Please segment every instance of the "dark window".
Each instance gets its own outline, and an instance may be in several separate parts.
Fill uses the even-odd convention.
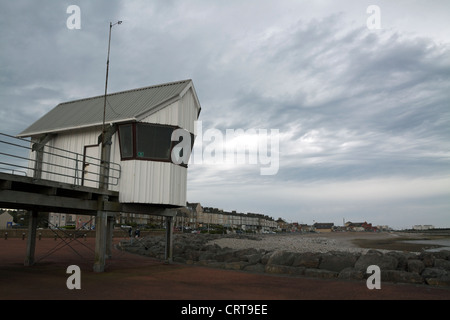
[[[134,151],[133,140],[133,126],[132,124],[128,124],[126,125],[122,125],[119,127],[120,139],[120,143],[121,157],[124,158],[132,158],[134,154],[133,149]]]
[[[161,160],[165,160],[169,161],[171,156],[171,147],[172,143],[171,139],[171,135],[174,129],[173,127],[163,126],[151,124],[144,124],[140,123],[136,125],[136,159],[142,158],[149,159]]]
[[[134,159],[141,160],[172,162],[171,155],[173,147],[182,142],[182,138],[180,138],[176,141],[171,141],[172,134],[178,127],[158,124],[142,123],[131,123],[121,125],[119,127],[120,148],[122,160],[130,160]],[[190,133],[191,137],[191,151],[194,143],[194,135]],[[179,156],[183,158],[183,150],[180,150]],[[178,165],[187,167],[187,163],[182,163]]]

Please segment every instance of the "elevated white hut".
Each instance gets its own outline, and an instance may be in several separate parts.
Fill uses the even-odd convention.
[[[34,164],[37,152],[32,152],[30,166],[41,178],[93,187],[99,187],[100,162],[103,137],[102,133],[105,123],[107,154],[104,159],[111,161],[107,182],[108,189],[119,192],[119,201],[122,203],[155,205],[165,207],[186,206],[187,165],[172,162],[171,149],[179,142],[171,140],[172,132],[177,129],[185,129],[193,139],[195,121],[199,118],[201,107],[191,79],[109,94],[108,93],[105,108],[104,95],[59,104],[21,133],[19,137],[31,137],[33,141],[42,141],[45,145],[40,166],[37,170]],[[74,152],[67,156],[64,150]]]

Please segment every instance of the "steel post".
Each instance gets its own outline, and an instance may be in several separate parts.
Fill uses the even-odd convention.
[[[165,258],[165,262],[167,263],[171,263],[173,258],[173,217],[171,216],[167,216],[165,217],[166,221],[166,237]]]
[[[107,215],[105,211],[98,211],[96,218],[95,231],[96,229],[95,248],[95,255],[94,266],[93,268],[94,272],[104,272],[105,266],[106,254],[107,232]]]
[[[30,214],[30,218],[28,230],[27,244],[26,251],[26,256],[24,264],[26,266],[31,266],[34,264],[35,260],[36,232],[37,228],[38,212],[36,211],[31,211]]]

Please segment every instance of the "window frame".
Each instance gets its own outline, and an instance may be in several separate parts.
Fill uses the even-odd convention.
[[[137,125],[144,125],[160,127],[167,127],[172,129],[172,132],[177,129],[187,130],[178,126],[162,124],[157,123],[137,122],[126,122],[118,125],[119,152],[120,152],[121,161],[136,160],[143,161],[166,162],[176,165],[176,164],[172,162],[171,156],[173,148],[180,142],[178,141],[171,141],[170,145],[169,158],[165,159],[150,157],[138,157],[137,136]],[[121,135],[120,131],[122,126],[126,126],[127,125],[131,125],[132,141],[133,146],[132,151],[132,156],[128,157],[124,157],[122,151],[122,146]],[[191,152],[193,150],[195,135],[189,132],[191,136]],[[177,165],[187,168],[187,164],[182,163]]]
[[[177,127],[169,125],[156,124],[150,123],[136,123],[134,126],[134,152],[135,150],[134,156],[136,160],[158,161],[159,162],[172,162],[171,159],[171,153],[174,146],[174,142],[177,142],[175,141],[170,141],[169,148],[168,156],[169,157],[165,158],[150,156],[140,156],[138,155],[139,151],[138,144],[138,140],[143,138],[138,136],[138,126],[142,126],[142,127],[146,126],[151,127],[149,126],[164,128],[169,128],[173,131],[169,134],[172,134],[174,130],[176,130]]]
[[[119,147],[121,160],[130,160],[134,159],[134,156],[136,152],[135,130],[135,123],[133,122],[129,122],[131,123],[125,123],[118,125],[118,131]],[[127,125],[131,125],[131,129],[132,153],[131,151],[132,155],[130,156],[124,157],[123,154],[121,136],[121,127],[125,126],[129,126]]]

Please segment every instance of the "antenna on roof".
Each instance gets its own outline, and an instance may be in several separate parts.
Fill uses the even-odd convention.
[[[107,61],[106,72],[105,88],[104,101],[103,117],[102,130],[102,144],[101,163],[103,164],[106,158],[105,151],[105,127],[106,109],[107,87],[108,82],[109,64],[110,49],[111,37],[111,31],[113,26],[117,24],[121,24],[122,22],[123,21],[119,21],[115,23],[110,22],[109,34],[108,49]],[[107,175],[100,175],[100,181],[99,186],[100,188],[105,187],[104,178]]]

